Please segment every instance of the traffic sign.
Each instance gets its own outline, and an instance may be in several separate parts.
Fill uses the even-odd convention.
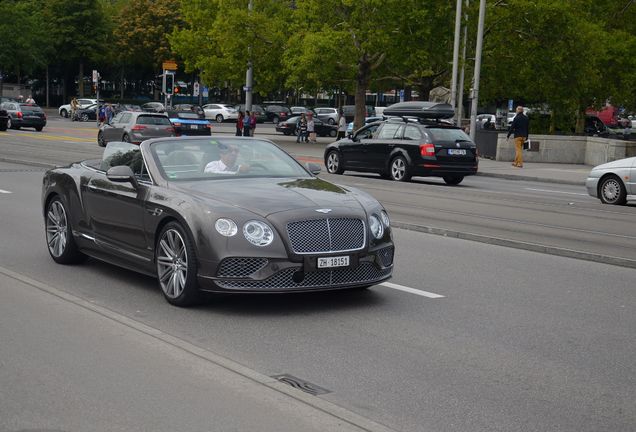
[[[99,75],[97,70],[93,70],[92,73],[92,81],[93,83],[97,83],[98,81]]]
[[[205,98],[207,98],[209,94],[209,88],[207,86],[203,86],[202,89],[202,96]]]
[[[177,70],[177,65],[176,61],[172,60],[167,60],[163,62],[162,67],[165,70]]]
[[[513,111],[513,107],[514,103],[513,99],[509,99],[508,102],[508,111]]]
[[[247,91],[251,91],[252,89],[252,87],[248,86],[243,86],[243,90],[247,92]]]
[[[199,96],[200,90],[200,84],[198,82],[194,82],[193,87],[193,96]]]

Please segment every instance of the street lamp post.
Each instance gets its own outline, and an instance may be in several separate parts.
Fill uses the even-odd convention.
[[[454,121],[457,125],[457,114],[456,110],[457,96],[457,84],[458,66],[459,48],[460,40],[461,20],[462,0],[457,0],[456,6],[455,29],[453,56],[452,78],[451,89],[451,105],[454,111]]]
[[[252,111],[252,101],[253,71],[252,52],[252,48],[251,43],[248,47],[248,66],[246,74],[246,78],[245,93],[246,94],[245,101],[245,111]],[[248,10],[251,14],[253,7],[253,0],[250,0],[248,6]]]
[[[480,75],[481,62],[485,13],[486,0],[480,0],[479,14],[478,29],[476,45],[475,65],[474,74],[474,83],[471,106],[470,129],[470,136],[473,141],[475,140],[476,132],[476,119],[479,100],[478,95],[479,95]]]

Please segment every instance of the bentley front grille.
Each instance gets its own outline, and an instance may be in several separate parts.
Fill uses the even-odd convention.
[[[229,289],[303,289],[336,288],[340,286],[354,285],[375,284],[389,277],[392,272],[392,268],[380,269],[374,264],[368,261],[363,261],[358,267],[352,268],[338,268],[329,270],[306,272],[302,281],[296,282],[293,277],[294,273],[300,271],[299,267],[288,268],[280,271],[265,280],[217,280],[216,283],[219,287]]]
[[[233,257],[231,258],[227,258],[222,261],[217,274],[220,277],[242,278],[250,276],[267,266],[269,260],[265,258],[239,257]]]
[[[293,252],[299,254],[322,253],[350,251],[358,250],[364,248],[366,237],[365,225],[362,220],[351,218],[326,218],[324,219],[319,219],[291,222],[287,224],[287,231]]]

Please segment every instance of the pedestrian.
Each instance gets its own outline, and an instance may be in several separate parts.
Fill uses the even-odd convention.
[[[36,103],[34,99],[33,99],[31,95],[29,95],[26,100],[25,102],[28,104],[34,104]]]
[[[114,110],[111,104],[109,102],[107,105],[106,103],[105,114],[105,119],[108,124],[110,124],[114,115]]]
[[[631,135],[631,119],[627,118],[625,119],[623,119],[623,125],[624,129],[623,132],[623,137],[625,140],[629,140]]]
[[[77,109],[79,108],[79,104],[77,99],[74,97],[73,97],[70,104],[71,108],[71,121],[75,121],[76,113]]]
[[[250,119],[251,115],[250,111],[246,110],[243,125],[243,136],[250,136]]]
[[[252,111],[249,119],[250,129],[250,136],[254,136],[257,120],[255,111]]]
[[[315,123],[313,118],[313,114],[308,112],[307,117],[307,133],[309,137],[309,141],[308,142],[312,143],[316,143]]]
[[[340,109],[339,112],[338,128],[337,141],[341,139],[345,138],[347,128],[347,124],[346,119],[344,113],[342,109]]]
[[[236,129],[236,136],[241,136],[243,135],[243,131],[244,115],[242,111],[239,111],[238,113]]]
[[[106,121],[106,105],[104,104],[99,107],[98,114],[98,120],[100,125],[104,124]]]
[[[307,142],[307,121],[305,113],[302,113],[300,118],[298,122],[297,137],[297,143],[302,142]]]
[[[515,151],[515,158],[512,165],[519,168],[523,167],[522,151],[524,142],[528,139],[529,121],[528,117],[524,113],[523,106],[518,106],[516,109],[516,114],[508,130],[507,139],[514,133]]]

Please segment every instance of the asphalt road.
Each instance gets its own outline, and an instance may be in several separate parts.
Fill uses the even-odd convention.
[[[315,398],[399,431],[627,431],[636,429],[636,379],[634,333],[636,329],[636,272],[631,269],[399,229],[395,230],[397,253],[394,280],[367,291],[273,296],[210,296],[202,307],[187,310],[174,308],[165,303],[154,280],[92,260],[81,266],[65,267],[54,264],[46,252],[39,198],[42,172],[32,166],[0,163],[0,195],[0,266],[139,323],[268,377],[288,373],[330,391]],[[386,201],[394,221],[453,222],[454,213],[441,211],[443,205],[463,205],[463,213],[504,212],[506,208],[519,208],[519,214],[538,205],[544,213],[563,214],[574,205],[588,213],[590,228],[604,217],[633,217],[633,208],[623,208],[618,216],[584,197],[563,199],[553,186],[527,184],[528,188],[552,191],[524,190],[524,183],[481,178],[467,179],[465,187],[450,188],[433,181],[401,185],[363,176],[338,176],[339,181],[358,184]],[[0,325],[2,342],[20,337],[14,321],[40,315],[42,308],[27,306],[28,297],[2,313],[14,326]],[[11,363],[11,369],[47,386],[56,381],[13,352],[0,351],[0,365]],[[95,373],[94,380],[86,380],[87,394],[99,387],[105,406],[117,406],[115,399],[122,396],[103,373]],[[41,146],[19,155],[45,160],[43,144],[17,137],[28,132],[19,132],[0,138],[0,157],[13,145]],[[13,408],[29,401],[29,392],[12,391],[21,385],[0,373],[0,407],[8,397]],[[76,150],[100,152],[93,143],[49,141],[55,155]],[[58,350],[76,353],[76,364],[92,356],[78,348],[73,338],[59,339]],[[0,297],[12,300],[23,286],[1,279]],[[6,424],[0,414],[0,429],[34,427],[28,423]],[[131,407],[140,405],[148,419],[156,413],[141,401],[132,400]],[[33,414],[48,413],[41,404],[27,404]],[[123,379],[134,376],[138,369],[118,369]],[[22,331],[32,337],[38,326],[25,326]],[[579,189],[558,185],[560,192],[575,193]],[[80,337],[92,328],[79,322]],[[508,236],[515,229],[495,231],[498,236]],[[60,428],[53,420],[38,427]],[[34,344],[32,355],[47,354]],[[200,382],[199,392],[212,382]],[[85,409],[87,418],[98,415]],[[161,404],[157,411],[163,413],[167,404]]]

